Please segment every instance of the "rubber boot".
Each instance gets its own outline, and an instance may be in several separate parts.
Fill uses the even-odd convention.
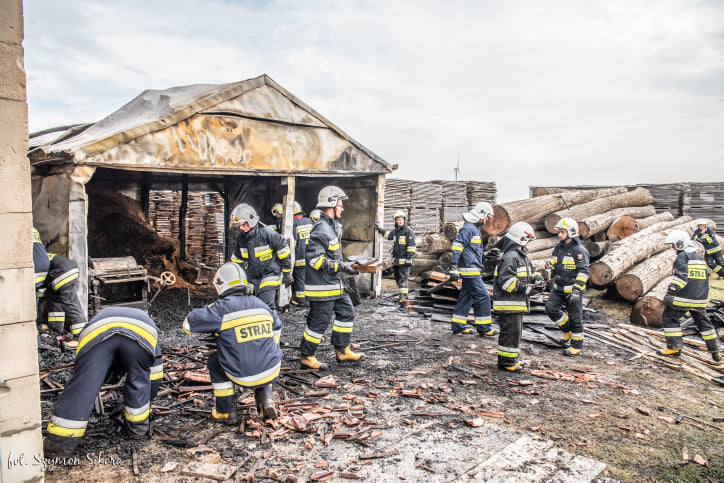
[[[720,351],[715,351],[711,353],[712,359],[716,362],[720,362],[721,360],[721,355]]]
[[[517,373],[522,371],[522,368],[519,362],[512,366],[506,366],[498,365],[498,368],[502,370],[513,372]]]
[[[478,335],[481,337],[490,337],[494,336],[498,334],[498,330],[495,329],[491,327],[487,327],[481,330],[478,330]]]
[[[231,395],[227,396],[222,396],[216,397],[215,407],[212,411],[212,418],[214,421],[223,423],[229,425],[233,425],[237,424],[239,420],[236,405],[236,395]]]
[[[263,387],[256,388],[254,392],[254,396],[257,409],[259,416],[263,421],[272,420],[277,418],[277,414],[274,402],[272,389],[270,385],[267,385]]]
[[[562,336],[558,343],[563,347],[565,348],[569,346],[572,333],[571,331],[566,331]]]
[[[574,357],[580,355],[581,351],[581,349],[577,349],[572,347],[567,347],[563,352],[565,356]]]
[[[473,333],[473,329],[471,328],[465,328],[462,330],[457,332],[453,332],[453,335],[472,334]]]
[[[322,363],[316,359],[315,355],[306,356],[302,355],[300,360],[300,364],[303,369],[307,369],[326,370],[328,369],[328,365],[326,363]]]
[[[345,347],[335,347],[336,356],[337,362],[345,363],[348,362],[355,362],[360,360],[366,358],[365,354],[361,353],[357,353],[352,351],[349,346]]]
[[[44,437],[43,446],[45,456],[69,457],[73,455],[77,446],[82,438],[76,437],[66,437],[53,434],[49,434]]]
[[[680,349],[673,349],[665,348],[663,349],[657,350],[657,354],[664,356],[671,357],[678,357],[682,354]]]

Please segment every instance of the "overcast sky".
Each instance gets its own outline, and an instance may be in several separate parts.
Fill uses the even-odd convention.
[[[246,1],[220,0],[84,1],[24,0],[26,66],[30,132],[60,125],[98,121],[146,90],[201,83],[224,83],[244,80],[265,73],[389,163],[400,165],[392,177],[418,180],[453,179],[458,156],[463,180],[496,181],[500,202],[528,197],[528,185],[621,184],[724,180],[724,1],[640,0],[353,1]]]

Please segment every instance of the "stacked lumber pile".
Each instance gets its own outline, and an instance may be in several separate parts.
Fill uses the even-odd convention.
[[[186,220],[186,252],[188,261],[194,261],[213,266],[220,266],[224,261],[223,250],[224,225],[223,221],[224,205],[223,199],[218,193],[202,192],[188,192],[188,206]],[[181,192],[175,191],[151,191],[149,198],[149,222],[160,236],[168,238],[179,238],[179,213],[181,201]]]

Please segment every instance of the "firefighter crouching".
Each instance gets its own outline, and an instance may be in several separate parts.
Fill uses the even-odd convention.
[[[315,356],[316,351],[333,316],[332,341],[338,362],[351,362],[360,360],[365,355],[351,351],[350,343],[354,320],[354,309],[349,295],[343,290],[342,274],[356,275],[357,273],[350,262],[343,262],[341,246],[341,226],[336,220],[340,218],[343,210],[342,201],[348,197],[341,189],[335,186],[326,186],[319,192],[317,207],[322,210],[319,221],[315,223],[311,231],[306,253],[306,262],[305,297],[310,306],[306,326],[300,346],[301,358],[300,364],[303,368],[316,369],[328,369],[327,365],[318,361]]]
[[[721,276],[724,276],[722,269],[724,265],[724,257],[722,254],[722,248],[719,243],[715,231],[708,226],[706,218],[696,220],[697,227],[692,235],[692,239],[699,242],[704,246],[705,252],[705,261],[711,270]]]
[[[46,455],[71,456],[83,437],[94,402],[107,375],[126,376],[124,391],[124,406],[125,426],[130,437],[139,439],[150,431],[150,402],[157,394],[163,375],[161,349],[158,343],[158,329],[152,320],[144,311],[134,308],[108,307],[97,313],[79,335],[73,375],[59,396],[48,426],[44,446]]]
[[[271,383],[280,373],[282,352],[275,340],[272,327],[274,319],[271,309],[260,299],[251,295],[245,272],[237,263],[225,263],[216,273],[213,283],[220,298],[212,304],[193,310],[184,321],[183,328],[186,333],[204,333],[215,334],[217,338],[217,350],[208,357],[207,365],[215,396],[215,408],[212,412],[212,419],[229,424],[236,424],[238,420],[235,384],[253,390],[258,413],[263,420],[276,419]]]
[[[680,319],[689,311],[714,361],[721,361],[720,346],[716,331],[706,313],[709,289],[708,274],[705,263],[697,252],[696,246],[690,239],[687,233],[682,230],[673,230],[666,237],[665,244],[672,244],[677,253],[673,266],[673,278],[669,285],[664,300],[664,310],[662,316],[662,322],[666,343],[666,348],[659,350],[659,354],[665,356],[680,356],[683,347],[683,343]]]
[[[414,232],[406,223],[406,215],[402,210],[398,210],[392,215],[395,223],[395,228],[391,230],[387,230],[375,223],[376,230],[385,238],[394,242],[392,251],[394,276],[398,289],[398,296],[400,301],[407,299],[409,291],[408,287],[409,275],[413,257],[416,251],[416,244]]]
[[[542,276],[536,272],[528,258],[525,247],[529,241],[535,239],[535,234],[533,229],[528,223],[518,222],[513,224],[503,239],[496,245],[502,252],[502,256],[495,269],[493,286],[494,290],[493,301],[493,309],[498,319],[500,330],[498,341],[498,368],[518,373],[522,370],[518,360],[522,332],[523,314],[528,313],[530,309],[529,300],[529,294],[534,287],[542,288],[545,282]]]
[[[578,225],[576,221],[570,218],[561,218],[555,226],[557,230],[560,241],[555,247],[553,253],[551,278],[554,282],[545,309],[550,319],[558,325],[563,334],[560,344],[565,347],[564,356],[576,356],[580,354],[583,346],[584,332],[582,313],[582,297],[589,275],[589,253],[582,245],[578,237]],[[567,313],[561,309],[565,306]]]
[[[77,337],[87,322],[87,318],[81,306],[76,290],[79,271],[77,263],[65,257],[53,253],[49,253],[50,266],[45,284],[46,288],[44,295],[44,307],[40,312],[47,315],[47,323],[49,327],[59,334],[63,333],[64,328]]]

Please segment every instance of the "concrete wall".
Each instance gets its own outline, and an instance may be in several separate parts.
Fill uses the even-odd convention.
[[[0,107],[0,179],[6,180],[0,192],[0,247],[0,299],[4,302],[0,322],[0,481],[41,481],[44,477],[35,458],[42,456],[41,422],[35,321],[34,274],[32,259],[32,223],[30,177],[29,165],[26,158],[28,131],[23,46],[22,0],[0,0]]]

